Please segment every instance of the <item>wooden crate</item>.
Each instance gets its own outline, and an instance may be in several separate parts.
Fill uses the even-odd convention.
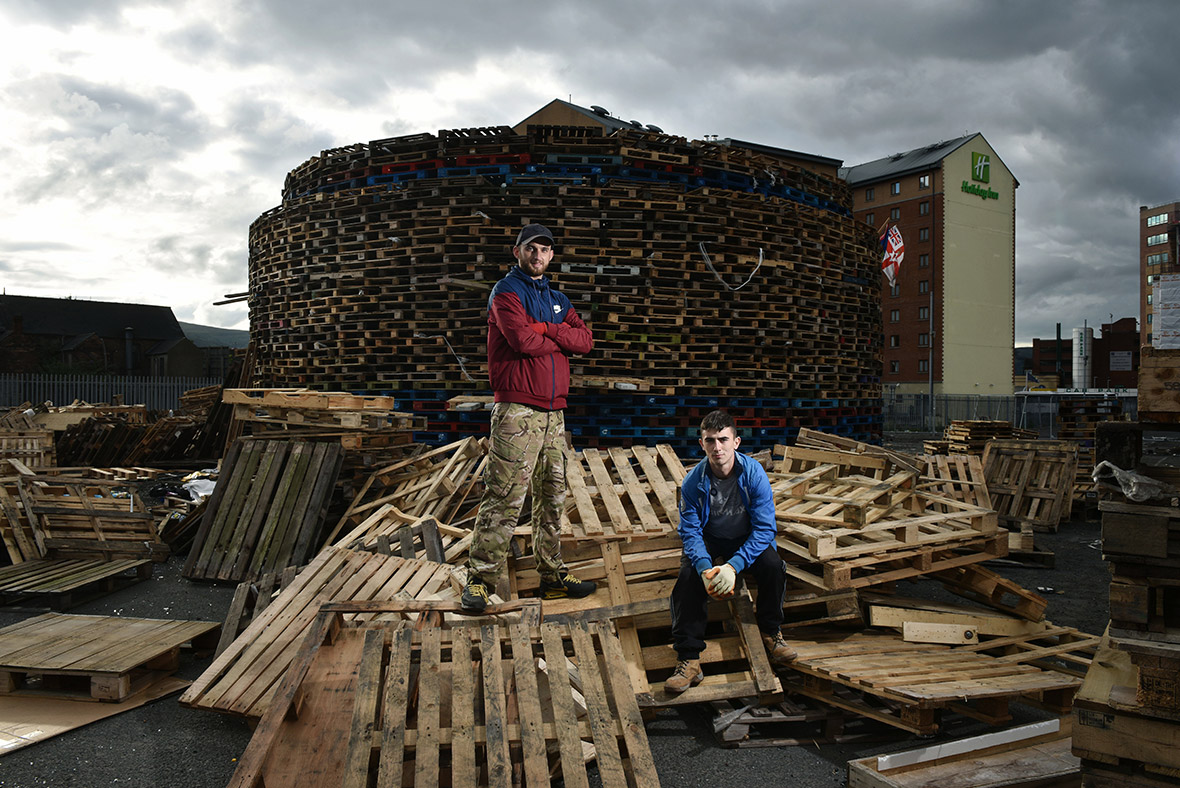
[[[1138,374],[1138,417],[1141,421],[1152,422],[1180,423],[1180,349],[1156,349],[1145,345],[1141,350]]]
[[[68,694],[92,700],[120,701],[162,675],[175,671],[179,665],[179,649],[184,644],[213,649],[220,625],[214,622],[67,615],[48,613],[0,630],[0,694]]]
[[[391,785],[509,785],[522,778],[527,785],[545,785],[559,777],[565,786],[587,785],[585,744],[591,744],[602,785],[640,788],[659,784],[640,713],[623,665],[623,654],[608,625],[572,626],[514,624],[415,629],[407,623],[348,625],[343,616],[361,611],[349,605],[326,605],[313,624],[269,711],[262,719],[229,785],[241,788],[268,785],[344,786]],[[385,611],[413,610],[384,604]]]

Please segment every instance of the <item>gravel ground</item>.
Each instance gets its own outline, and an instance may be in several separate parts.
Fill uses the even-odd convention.
[[[174,695],[0,757],[0,787],[97,788],[102,785],[129,788],[220,788],[228,783],[251,734],[244,721],[216,713],[182,708]],[[646,727],[661,782],[664,786],[792,784],[817,788],[845,785],[847,760],[931,743],[885,730],[883,740],[856,745],[792,746],[735,749],[721,748],[711,729],[711,714],[699,706],[660,712]],[[1100,635],[1106,625],[1108,573],[1097,548],[1098,522],[1064,522],[1058,533],[1037,535],[1038,546],[1055,554],[1056,567],[996,565],[995,570],[1030,589],[1045,588],[1049,620]],[[157,569],[154,578],[68,611],[81,614],[222,621],[234,589],[191,582],[179,576],[182,560],[174,557]],[[935,582],[901,583],[899,593],[962,601],[944,592]],[[209,657],[199,659],[185,651],[179,676],[193,680],[211,663]],[[7,626],[34,614],[10,609],[0,610],[0,626]],[[1016,722],[1043,718],[1043,713],[1014,704]],[[956,738],[986,730],[974,722],[937,739]],[[890,443],[907,451],[920,450],[920,435]]]

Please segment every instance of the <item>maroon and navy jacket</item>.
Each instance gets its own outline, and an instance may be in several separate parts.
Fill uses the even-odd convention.
[[[551,286],[547,276],[535,281],[515,265],[494,287],[488,300],[488,371],[496,402],[520,403],[547,410],[565,409],[570,379],[569,355],[589,353],[594,343],[591,332],[574,310],[568,298]],[[531,326],[536,323],[545,323],[545,334],[539,334]]]

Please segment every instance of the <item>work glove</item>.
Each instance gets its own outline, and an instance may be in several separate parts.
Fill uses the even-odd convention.
[[[530,324],[530,328],[536,333],[543,336],[546,334],[546,323],[542,322],[536,322]]]
[[[716,599],[724,599],[733,595],[736,579],[736,572],[730,564],[726,563],[718,567],[712,567],[701,574],[705,584],[706,590],[710,596]]]

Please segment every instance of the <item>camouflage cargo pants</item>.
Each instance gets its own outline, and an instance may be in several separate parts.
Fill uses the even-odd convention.
[[[559,538],[566,494],[564,420],[563,411],[546,411],[519,404],[498,402],[494,405],[491,418],[489,457],[484,476],[485,490],[479,508],[469,552],[469,567],[488,583],[494,585],[503,572],[513,531],[519,519],[528,491],[532,490],[533,548],[538,570],[543,577],[554,578],[562,567]]]

